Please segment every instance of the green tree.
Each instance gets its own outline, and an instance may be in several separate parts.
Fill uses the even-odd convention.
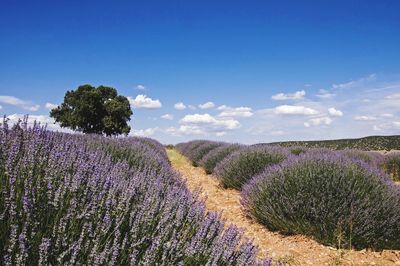
[[[100,86],[96,88],[90,85],[80,85],[77,90],[67,91],[64,97],[64,102],[59,106],[51,110],[50,116],[54,118],[56,122],[60,123],[61,127],[67,127],[85,133],[106,134],[107,136],[123,134],[129,134],[131,127],[126,123],[130,120],[130,116],[133,114],[128,100],[126,97],[118,95],[116,89],[110,87]]]

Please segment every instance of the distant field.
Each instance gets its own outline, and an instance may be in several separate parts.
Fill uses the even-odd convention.
[[[286,147],[295,146],[318,147],[322,147],[334,149],[350,149],[373,150],[400,150],[400,135],[396,135],[392,136],[372,136],[354,139],[322,140],[324,141],[294,141],[280,142],[276,142],[270,143]]]

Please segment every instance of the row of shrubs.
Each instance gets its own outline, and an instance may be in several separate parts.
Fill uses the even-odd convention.
[[[98,136],[76,135],[51,132],[37,125],[29,129],[21,124],[10,129],[5,121],[0,127],[0,265],[271,265],[269,257],[262,261],[256,261],[256,247],[250,242],[242,238],[239,230],[235,226],[226,227],[218,214],[206,211],[204,203],[188,190],[185,183],[172,169],[161,144],[151,139],[137,138],[112,139]]]
[[[361,138],[351,139],[324,140],[318,141],[296,141],[276,142],[270,144],[278,145],[286,147],[298,146],[302,146],[310,148],[326,148],[338,150],[351,149],[355,149],[368,151],[377,150],[387,150],[385,151],[394,150],[400,150],[400,135],[395,135],[393,136],[370,136]]]
[[[214,166],[205,171],[212,173],[222,182],[222,186],[241,190],[241,202],[248,214],[269,228],[287,234],[302,234],[311,236],[322,243],[329,245],[355,248],[400,249],[400,186],[395,184],[388,174],[395,179],[399,178],[400,154],[383,155],[376,153],[353,150],[334,151],[327,149],[310,149],[299,146],[284,148],[284,147],[261,144],[246,146],[225,143],[211,150],[200,161],[196,154],[199,147],[211,147],[216,142],[204,141],[194,141],[177,145],[178,150],[189,158],[196,158],[202,167],[211,161]],[[214,155],[235,146],[236,150],[219,157]]]

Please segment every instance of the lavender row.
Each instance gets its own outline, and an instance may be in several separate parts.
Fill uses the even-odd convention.
[[[303,234],[311,236],[322,243],[333,246],[349,248],[400,249],[400,187],[394,184],[389,176],[373,165],[363,160],[352,158],[344,152],[335,152],[327,150],[311,150],[298,156],[291,156],[281,164],[269,167],[254,177],[244,187],[242,191],[242,204],[249,214],[272,230],[276,230],[286,234]]]
[[[223,151],[227,151],[235,145],[224,144],[208,153],[200,162],[203,167],[212,161],[211,166],[206,172],[214,173],[225,187],[242,190],[242,203],[248,214],[272,230],[276,230],[286,234],[303,234],[311,236],[322,243],[335,246],[355,248],[400,249],[400,187],[392,182],[398,180],[400,171],[400,153],[385,155],[375,152],[368,152],[350,149],[335,151],[324,148],[311,148],[296,146],[286,148],[264,144],[257,144],[249,146],[235,146],[236,150],[225,157]],[[194,141],[179,145],[181,152],[190,158],[203,145],[209,145],[213,142]],[[219,153],[223,159],[218,160]]]
[[[178,143],[175,147],[179,152],[185,156],[191,161],[193,166],[200,166],[204,168],[207,174],[213,173],[215,168],[218,163],[231,154],[244,146],[245,145],[231,144],[220,142],[211,141],[203,140],[196,140],[183,143]]]
[[[119,139],[108,139],[96,136],[74,135],[50,132],[38,126],[27,129],[16,127],[9,129],[4,122],[0,129],[0,263],[6,265],[36,264],[43,265],[65,264],[108,265],[254,265],[259,264],[270,265],[270,259],[260,262],[256,262],[256,249],[250,242],[243,239],[239,230],[231,226],[224,229],[224,223],[216,213],[207,213],[203,202],[199,201],[198,197],[189,192],[185,184],[170,167],[167,159],[157,143],[152,140],[135,138]]]

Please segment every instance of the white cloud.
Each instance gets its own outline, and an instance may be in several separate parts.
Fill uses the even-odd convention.
[[[398,121],[394,121],[393,124],[395,127],[400,128],[400,122]]]
[[[56,124],[54,119],[46,115],[29,115],[28,118],[28,126],[32,126],[36,120],[36,123],[40,123],[40,125],[45,126],[46,124],[46,128],[50,130],[64,132],[72,133],[75,132],[67,128],[61,128],[57,122]],[[18,121],[23,120],[25,115],[23,114],[13,114],[8,116],[7,115],[8,123],[13,124],[17,123]]]
[[[276,131],[271,131],[270,134],[274,136],[280,136],[285,134],[286,133],[282,130],[274,130]]]
[[[374,125],[373,128],[374,131],[383,131],[383,129],[377,125]]]
[[[270,97],[274,100],[296,100],[303,99],[306,94],[307,93],[303,90],[299,91],[294,92],[296,93],[286,93],[288,94],[283,93],[279,93]]]
[[[186,105],[182,102],[179,102],[174,104],[174,108],[178,110],[182,110],[186,109]]]
[[[395,100],[399,99],[400,101],[400,93],[394,93],[396,94],[392,94],[385,97],[385,99],[394,100]]]
[[[146,90],[146,87],[144,85],[138,84],[136,87],[137,90]]]
[[[154,109],[161,108],[162,106],[161,102],[158,99],[154,100],[150,98],[145,95],[140,94],[138,95],[137,95],[135,99],[128,97],[128,99],[131,105],[135,108],[139,108]]]
[[[253,116],[253,113],[251,108],[249,107],[238,107],[234,108],[223,105],[217,108],[218,110],[222,110],[222,112],[217,116],[222,117],[229,117],[233,118],[238,117],[249,117]]]
[[[203,104],[200,104],[199,107],[201,109],[209,109],[215,107],[215,104],[213,102],[209,101]]]
[[[219,137],[221,137],[227,134],[227,132],[223,131],[221,132],[216,132],[215,135]]]
[[[377,76],[376,74],[370,74],[369,76],[363,77],[357,80],[355,80],[345,83],[338,84],[334,84],[332,85],[332,89],[346,89],[351,88],[364,84],[364,83],[376,80]]]
[[[334,108],[334,107],[330,108],[329,107],[328,111],[331,116],[336,116],[340,117],[343,116],[343,112]]]
[[[196,106],[190,105],[188,105],[188,108],[192,110],[196,110]]]
[[[224,110],[231,108],[225,105],[222,105],[216,108],[216,109],[221,111]]]
[[[386,118],[390,118],[394,117],[394,115],[390,113],[383,113],[385,114],[381,114],[381,116]]]
[[[327,117],[323,117],[315,118],[311,119],[304,123],[304,126],[307,127],[316,126],[325,125],[329,125],[334,121],[331,118],[326,116]]]
[[[140,130],[135,129],[131,130],[132,131],[128,134],[131,136],[148,137],[154,135],[154,134],[158,129],[156,126],[155,128],[139,129]]]
[[[174,136],[189,135],[201,135],[205,134],[205,131],[198,126],[194,125],[182,125],[177,128],[175,127],[170,127],[166,129],[166,132]]]
[[[226,135],[228,133],[225,131],[210,131],[206,128],[202,127],[198,125],[181,125],[178,127],[170,127],[165,130],[166,133],[169,134],[173,136],[183,136],[204,135],[208,136],[213,135],[217,137],[221,137]]]
[[[35,121],[44,125],[45,124],[50,124],[54,123],[54,119],[48,116],[44,115],[29,115],[28,118],[28,123],[32,122],[33,123]],[[15,123],[19,121],[19,120],[23,120],[24,116],[23,114],[13,114],[8,116],[7,117],[11,123]]]
[[[206,113],[207,114],[199,114],[187,115],[180,120],[181,125],[182,124],[189,124],[206,125],[211,127],[215,129],[227,129],[231,130],[239,128],[241,126],[239,122],[239,121],[232,119],[217,119],[214,117]]]
[[[354,120],[361,121],[372,121],[376,120],[376,117],[372,116],[367,116],[364,115],[360,116],[356,116],[355,115]]]
[[[47,103],[46,102],[45,107],[46,109],[51,110],[57,107],[58,105],[57,104]]]
[[[337,95],[333,93],[332,93],[327,90],[323,89],[320,89],[319,92],[319,94],[315,95],[321,99],[331,99]]]
[[[282,105],[274,108],[273,112],[276,114],[281,115],[313,115],[318,114],[318,111],[314,109],[307,107],[303,106],[287,105]]]
[[[165,114],[160,117],[167,120],[173,120],[174,118],[175,117],[171,114]]]
[[[13,96],[0,96],[0,103],[3,103],[12,105],[29,111],[35,111],[39,110],[40,106],[32,103],[28,101],[25,101]]]

